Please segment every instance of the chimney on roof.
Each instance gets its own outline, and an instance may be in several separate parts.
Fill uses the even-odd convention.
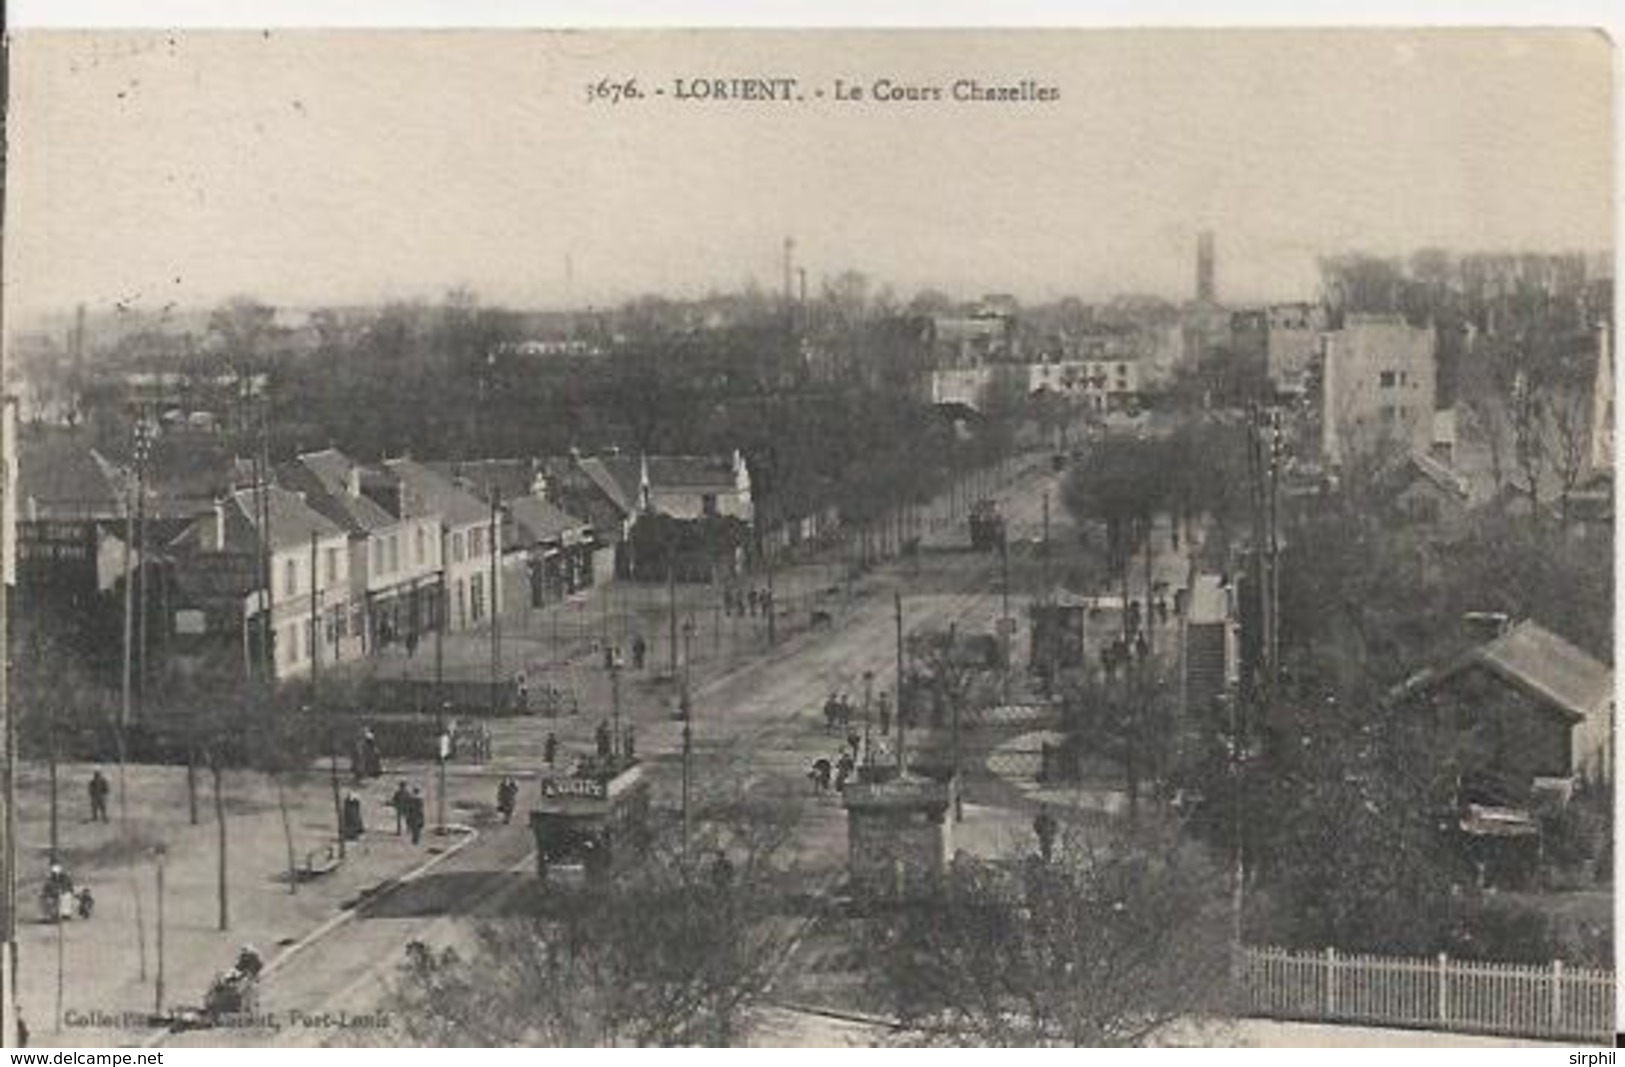
[[[1506,612],[1484,611],[1465,612],[1462,618],[1462,629],[1465,636],[1475,643],[1484,643],[1495,639],[1505,634],[1510,628],[1510,617]]]

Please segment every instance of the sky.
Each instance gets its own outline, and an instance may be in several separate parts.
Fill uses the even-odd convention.
[[[1614,231],[1611,45],[1597,32],[1531,29],[1496,31],[486,31],[21,31],[14,40],[5,294],[9,322],[72,308],[205,306],[237,293],[291,306],[427,297],[464,285],[487,303],[545,307],[607,303],[649,291],[683,296],[755,282],[777,288],[784,237],[793,236],[810,285],[850,267],[907,296],[927,286],[967,299],[996,290],[1031,300],[1147,291],[1178,300],[1193,295],[1196,233],[1215,231],[1220,298],[1242,301],[1313,296],[1317,255],[1345,250],[1610,250]],[[949,88],[957,78],[1055,87],[1054,103],[835,103],[835,79],[870,89],[877,80]],[[674,78],[795,77],[801,102],[679,102]],[[627,77],[668,94],[616,105],[588,99],[588,84]]]

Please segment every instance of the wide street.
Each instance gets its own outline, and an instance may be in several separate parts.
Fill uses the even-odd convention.
[[[821,708],[829,692],[841,687],[861,698],[864,671],[873,672],[875,693],[896,685],[894,590],[903,592],[904,631],[958,626],[961,632],[991,632],[1002,607],[998,558],[947,549],[965,543],[964,527],[944,525],[927,537],[921,563],[895,562],[855,583],[851,600],[839,599],[829,629],[803,629],[771,648],[727,662],[693,664],[695,768],[698,776],[717,775],[767,788],[804,789],[810,761],[833,752],[839,741],[825,734]],[[196,1032],[163,1038],[170,1043],[207,1044],[218,1042],[309,1044],[388,1041],[388,1035],[367,1031],[386,1002],[388,982],[408,941],[447,942],[466,930],[467,920],[503,914],[504,906],[536,886],[529,833],[520,820],[508,826],[468,813],[479,836],[431,871],[355,908],[353,916],[274,964],[262,990],[260,1012],[282,1024],[280,1031]],[[489,793],[501,775],[513,773],[531,790],[546,733],[555,731],[566,749],[587,750],[593,730],[606,714],[603,671],[581,668],[575,677],[588,679],[582,715],[557,719],[521,718],[493,724],[493,760],[481,767],[455,766],[453,776],[478,787],[453,790],[454,796]],[[652,768],[658,788],[672,801],[679,772],[680,726],[670,716],[670,685],[628,677],[623,684],[622,721],[635,725],[638,750]],[[984,767],[968,768],[967,821],[958,828],[957,847],[990,852],[1020,837],[1030,817],[1020,792]],[[827,798],[808,805],[794,847],[809,869],[836,873],[845,857],[845,823],[837,803]],[[1051,497],[1052,536],[1061,537],[1068,527],[1058,505],[1058,475],[1037,466],[1000,500],[1013,528],[1038,529],[1047,492]],[[922,581],[930,592],[914,595],[910,584],[924,571],[937,580],[950,573],[955,581]],[[1029,592],[1012,591],[1012,613],[1021,618]],[[359,1028],[336,1028],[341,1012],[363,1023]],[[921,730],[905,743],[932,743]]]

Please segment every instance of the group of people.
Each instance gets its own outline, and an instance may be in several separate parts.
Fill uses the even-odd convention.
[[[771,614],[774,598],[772,590],[752,588],[747,590],[730,587],[723,590],[724,613],[729,617],[764,616]]]
[[[630,644],[632,669],[642,671],[646,666],[649,649],[648,643],[641,634],[634,634]],[[626,657],[620,645],[606,643],[602,649],[604,670],[612,670],[626,666]]]
[[[426,821],[426,811],[424,798],[419,787],[410,785],[403,779],[399,783],[389,802],[396,815],[396,832],[398,836],[404,832],[410,835],[413,845],[419,844]]]
[[[816,794],[841,793],[855,770],[865,742],[865,735],[854,726],[854,708],[850,699],[843,691],[833,691],[824,705],[826,732],[832,734],[844,731],[844,743],[833,758],[817,758],[811,765],[808,775]],[[892,725],[892,711],[889,694],[883,690],[877,698],[875,708],[875,724],[882,738],[889,736]],[[885,743],[870,739],[869,759],[873,761],[885,748]]]
[[[848,693],[843,690],[835,690],[830,693],[823,707],[823,712],[827,733],[832,735],[842,731],[849,731],[858,711]],[[875,724],[881,736],[888,736],[891,732],[893,713],[889,692],[882,690],[875,701]]]

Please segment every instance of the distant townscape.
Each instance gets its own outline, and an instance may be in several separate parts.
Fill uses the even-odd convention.
[[[1327,250],[1318,290],[1266,305],[1226,299],[1222,231],[1194,240],[1189,299],[1128,294],[1100,302],[896,293],[878,279],[803,263],[785,240],[782,287],[544,311],[488,306],[464,289],[435,302],[293,309],[240,298],[197,311],[70,310],[8,339],[9,704],[18,746],[14,848],[22,921],[18,1020],[59,1042],[611,1044],[884,1043],[1095,1045],[1282,1039],[1260,1028],[1326,1023],[1563,1040],[1605,1040],[1615,1031],[1612,933],[1614,313],[1612,255],[1419,251],[1397,259]]]

